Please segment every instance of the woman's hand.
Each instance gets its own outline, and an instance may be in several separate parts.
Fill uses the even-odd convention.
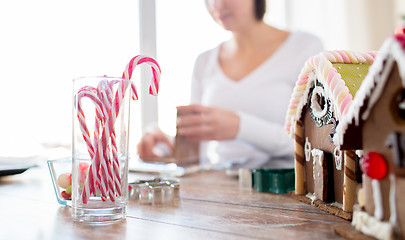
[[[167,145],[170,149],[172,152],[174,147],[168,136],[165,134],[159,129],[154,130],[146,133],[141,139],[137,146],[137,151],[141,159],[145,160],[158,158],[163,156],[159,156],[154,150],[155,147],[159,144],[163,144]]]
[[[177,107],[178,116],[177,119],[177,134],[186,137],[191,140],[199,141],[204,140],[226,140],[235,138],[238,133],[240,117],[234,112],[214,107],[210,107],[199,105],[190,105],[188,106],[183,106]]]

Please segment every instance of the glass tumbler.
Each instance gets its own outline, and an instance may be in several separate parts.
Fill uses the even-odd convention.
[[[91,222],[104,222],[120,220],[125,218],[128,198],[128,170],[129,110],[131,94],[131,87],[130,82],[121,78],[107,77],[82,77],[73,80],[73,116],[72,165],[72,215],[76,221]]]

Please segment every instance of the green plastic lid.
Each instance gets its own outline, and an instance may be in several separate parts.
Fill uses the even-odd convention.
[[[293,168],[289,169],[256,169],[252,170],[252,176],[253,188],[260,192],[269,192],[279,194],[285,194],[295,189],[295,173]]]

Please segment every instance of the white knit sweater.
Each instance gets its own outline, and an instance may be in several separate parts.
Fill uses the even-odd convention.
[[[209,157],[212,163],[214,157],[220,160],[243,161],[249,159],[260,161],[279,156],[293,155],[293,142],[284,130],[284,121],[290,97],[294,86],[301,69],[307,59],[323,50],[321,41],[316,37],[310,34],[302,32],[292,32],[275,53],[247,76],[237,82],[230,79],[223,73],[218,61],[219,46],[203,53],[197,58],[194,69],[192,83],[191,102],[210,106],[214,106],[237,112],[240,117],[240,126],[236,139],[232,140],[213,142],[203,142],[201,146],[201,159],[206,161]]]

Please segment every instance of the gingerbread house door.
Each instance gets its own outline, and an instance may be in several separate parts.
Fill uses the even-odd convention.
[[[314,189],[314,193],[317,199],[324,201],[331,200],[331,194],[333,194],[333,174],[330,174],[331,166],[333,167],[332,155],[318,149],[312,149],[311,151],[313,162],[313,167]]]

